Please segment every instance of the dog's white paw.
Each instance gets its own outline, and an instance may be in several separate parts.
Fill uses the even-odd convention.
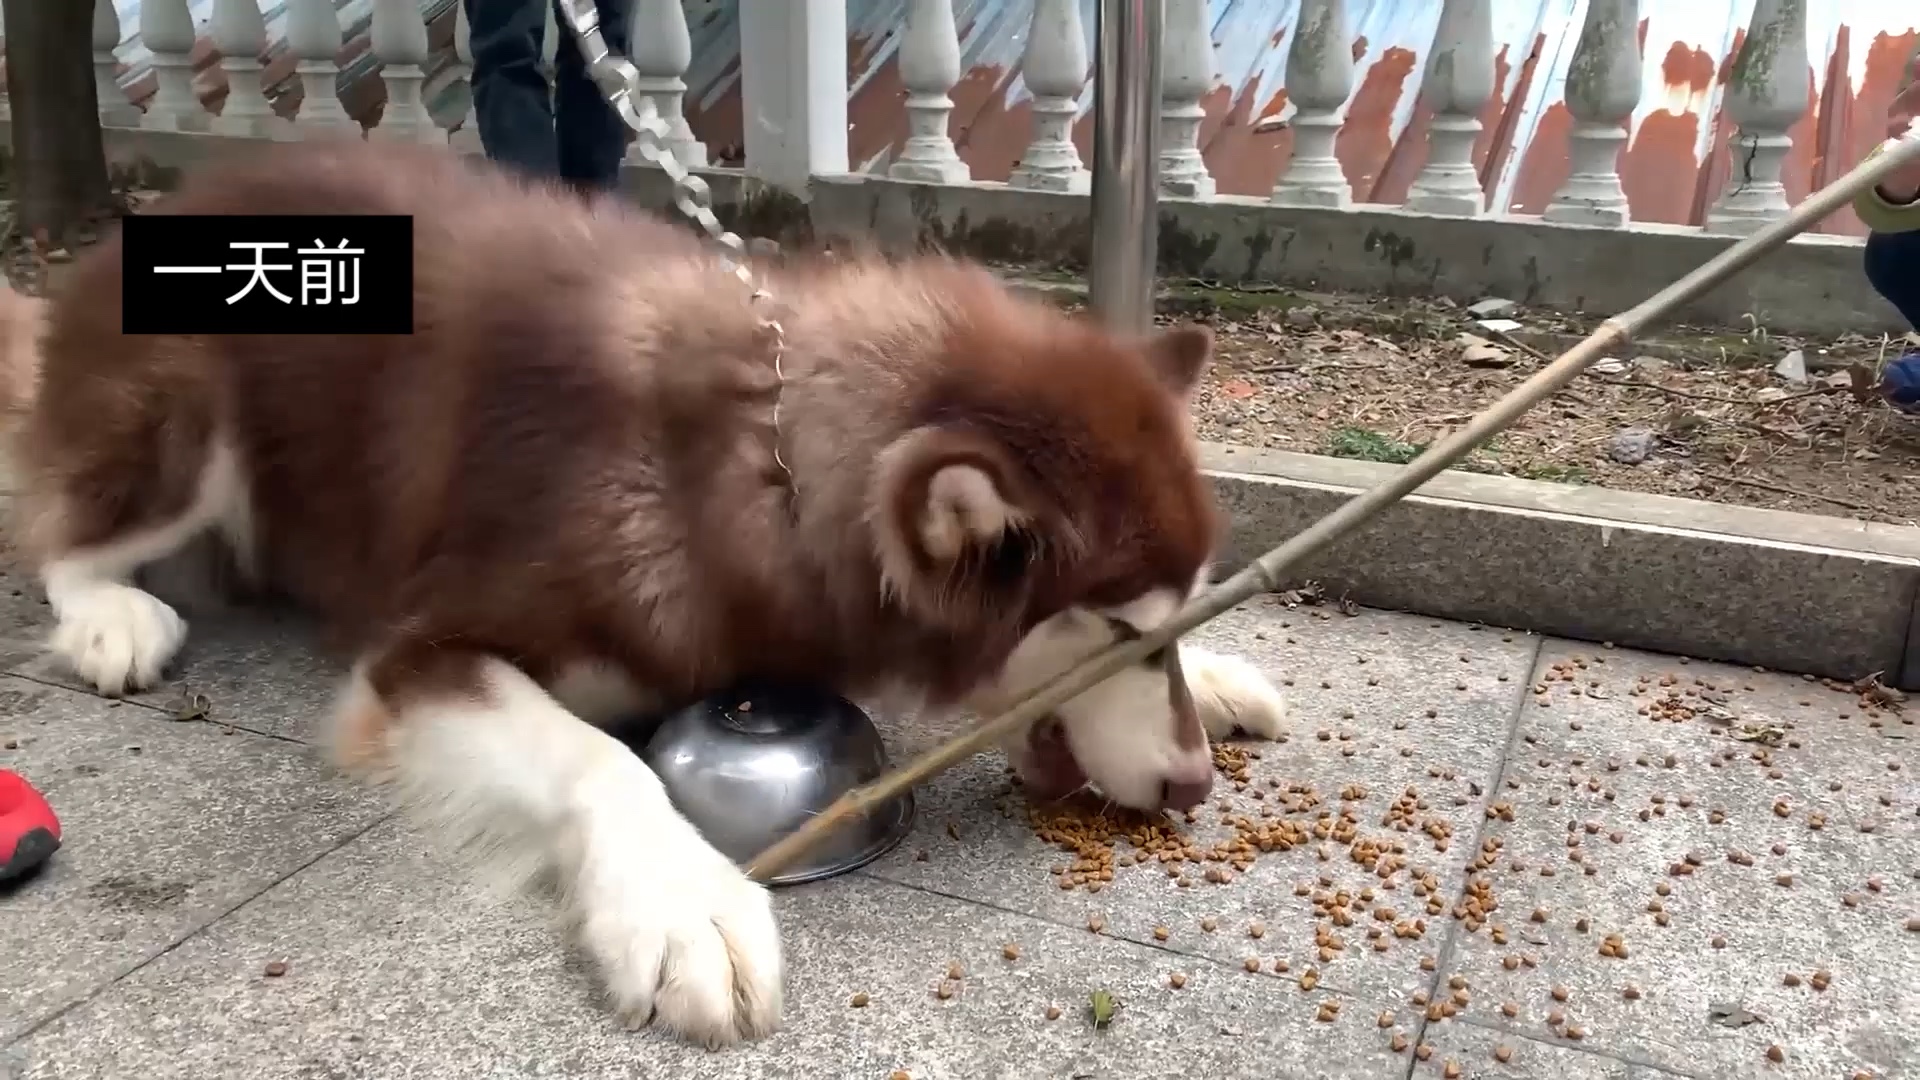
[[[112,582],[95,582],[64,596],[59,606],[57,626],[51,638],[51,647],[83,680],[103,694],[116,696],[147,689],[159,683],[165,667],[184,642],[188,625],[169,605],[139,588]]]
[[[1240,657],[1215,653],[1199,648],[1182,646],[1181,664],[1190,694],[1210,739],[1222,739],[1237,733],[1270,740],[1278,738],[1285,731],[1286,705],[1280,691],[1252,664]]]
[[[590,837],[572,901],[583,945],[598,962],[618,1013],[633,1028],[653,1022],[692,1042],[715,1048],[768,1035],[779,1027],[782,1011],[782,947],[768,892],[701,839],[683,819],[650,816],[606,824],[624,831]]]

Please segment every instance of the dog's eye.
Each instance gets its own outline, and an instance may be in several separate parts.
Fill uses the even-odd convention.
[[[1143,632],[1131,624],[1113,617],[1104,618],[1118,641],[1130,641],[1139,639]],[[1158,668],[1165,666],[1168,649],[1164,647],[1149,654],[1140,664],[1145,667]]]

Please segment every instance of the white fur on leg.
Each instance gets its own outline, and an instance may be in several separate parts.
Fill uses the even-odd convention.
[[[1216,653],[1195,646],[1182,645],[1180,653],[1181,665],[1189,691],[1210,739],[1223,739],[1237,732],[1269,740],[1277,738],[1285,729],[1286,715],[1285,699],[1277,688],[1252,664],[1240,657]]]
[[[183,643],[187,629],[185,621],[166,603],[136,587],[108,580],[69,577],[58,591],[61,599],[53,602],[59,620],[50,644],[80,678],[103,694],[115,695],[147,689],[160,681],[165,667]]]
[[[632,1025],[655,1020],[689,1040],[716,1048],[777,1029],[782,1011],[782,949],[768,893],[707,843],[671,805],[658,778],[623,743],[575,717],[517,668],[491,657],[483,662],[483,700],[449,700],[414,706],[392,720],[386,765],[408,806],[463,840],[487,848],[497,867],[522,868],[543,863],[558,878],[569,918],[601,970],[617,1011]],[[364,687],[351,690],[344,716],[369,694]]]
[[[184,642],[188,625],[169,605],[129,582],[141,567],[170,557],[208,529],[218,527],[243,565],[252,565],[252,536],[250,507],[239,457],[227,441],[216,440],[210,447],[190,506],[175,518],[85,549],[68,551],[42,568],[42,580],[58,623],[49,645],[77,674],[103,694],[115,695],[147,689],[159,682],[166,666]]]

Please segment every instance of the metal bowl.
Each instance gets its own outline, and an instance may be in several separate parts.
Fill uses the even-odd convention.
[[[727,691],[664,717],[638,752],[661,779],[674,806],[720,851],[742,866],[855,787],[878,778],[888,767],[882,739],[869,716],[853,703],[819,690],[787,685],[753,684]],[[819,880],[863,867],[895,847],[911,829],[915,806],[908,792],[826,839],[812,853],[767,883],[778,886]]]

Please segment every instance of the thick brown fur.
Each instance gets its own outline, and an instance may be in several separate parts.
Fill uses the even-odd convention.
[[[253,506],[260,569],[273,586],[327,614],[360,647],[384,641],[454,643],[507,656],[541,679],[574,659],[609,656],[668,699],[701,694],[747,673],[818,679],[854,691],[897,680],[957,697],[993,671],[1027,627],[1073,602],[1128,599],[1151,585],[1184,587],[1211,552],[1215,523],[1179,406],[1139,351],[1006,292],[984,271],[947,259],[814,261],[773,271],[766,310],[784,329],[783,454],[804,479],[796,496],[774,456],[775,355],[758,307],[691,234],[609,201],[586,205],[432,151],[301,145],[200,175],[148,212],[178,214],[389,213],[415,218],[415,334],[410,337],[131,337],[119,334],[120,252],[117,235],[86,256],[51,309],[40,398],[18,441],[18,464],[49,518],[33,537],[47,557],[175,516],[188,504],[216,430],[233,431]],[[958,569],[942,597],[911,613],[881,594],[872,546],[848,541],[865,524],[909,530],[928,471],[956,459],[979,462],[1037,516],[1003,546]],[[873,505],[871,464],[890,443],[923,424],[937,431],[884,505]]]
[[[903,690],[932,705],[1001,703],[1103,645],[1165,619],[1195,585],[1216,543],[1216,519],[1186,418],[1186,399],[1210,354],[1211,336],[1196,327],[1129,341],[1010,292],[983,269],[952,258],[809,257],[760,269],[767,294],[757,299],[692,233],[630,208],[534,186],[438,149],[355,143],[293,145],[199,172],[148,214],[401,214],[415,222],[412,336],[126,336],[120,330],[123,249],[116,235],[84,255],[54,301],[0,300],[0,407],[19,414],[12,455],[22,488],[24,536],[59,620],[53,647],[106,694],[150,686],[186,631],[173,610],[131,584],[132,572],[199,535],[221,538],[253,585],[322,613],[356,665],[334,724],[342,761],[393,782],[407,804],[550,869],[621,1013],[718,1045],[767,1032],[780,1018],[780,947],[767,897],[673,811],[657,778],[593,725],[612,718],[559,689],[582,672],[610,676],[618,707],[674,705],[752,678],[822,683],[849,697]],[[1277,733],[1284,707],[1257,672],[1232,659],[1171,651],[1086,693],[1009,752],[1025,774],[1072,787],[1090,781],[1129,806],[1193,806],[1211,782],[1208,732]]]

